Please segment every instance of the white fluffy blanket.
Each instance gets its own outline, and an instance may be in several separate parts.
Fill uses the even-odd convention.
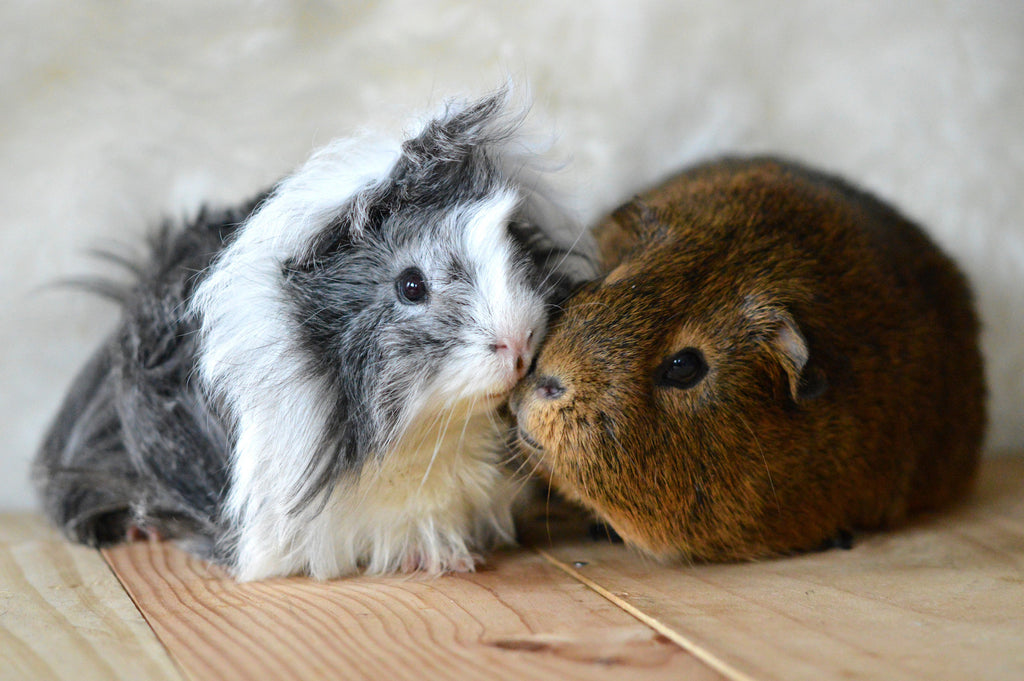
[[[100,272],[84,251],[114,242],[133,243],[161,216],[185,216],[203,202],[237,201],[268,185],[327,140],[362,126],[395,129],[408,114],[457,93],[476,94],[511,79],[530,84],[538,120],[559,134],[554,151],[571,161],[560,179],[586,221],[689,160],[723,151],[774,151],[841,172],[881,195],[924,224],[969,273],[982,311],[991,400],[990,451],[1024,446],[1024,2],[911,0],[894,3],[666,1],[424,2],[420,0],[212,2],[130,2],[7,0],[0,5],[0,301],[0,467],[0,507],[30,506],[34,497],[26,482],[32,452],[73,375],[115,321],[114,308],[83,293],[46,287],[55,280]]]

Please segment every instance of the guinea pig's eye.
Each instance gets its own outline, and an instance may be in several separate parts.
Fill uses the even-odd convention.
[[[399,298],[404,302],[412,304],[419,304],[426,301],[428,290],[427,284],[421,271],[416,268],[408,268],[396,279],[396,287]]]
[[[659,368],[656,378],[657,385],[681,389],[688,389],[698,384],[708,372],[708,366],[701,351],[691,347],[682,350],[666,360]]]

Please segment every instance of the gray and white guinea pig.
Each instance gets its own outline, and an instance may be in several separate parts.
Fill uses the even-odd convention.
[[[965,494],[975,473],[985,422],[985,392],[976,318],[965,277],[919,228],[880,201],[837,178],[789,162],[760,158],[714,161],[683,172],[613,213],[596,231],[605,273],[567,300],[537,358],[535,370],[516,389],[511,402],[518,419],[520,445],[563,492],[592,509],[629,543],[657,557],[697,560],[744,560],[847,542],[856,529],[891,527],[912,513],[950,503]]]
[[[506,467],[507,422],[497,411],[527,369],[546,330],[549,307],[589,272],[590,260],[578,249],[578,229],[544,192],[544,179],[522,141],[521,113],[505,91],[471,102],[454,102],[405,141],[364,137],[333,142],[270,192],[236,210],[203,213],[183,229],[164,228],[154,240],[149,261],[137,266],[135,285],[119,293],[124,320],[77,378],[38,455],[35,474],[48,514],[71,539],[99,546],[142,532],[177,539],[191,551],[225,565],[241,581],[300,573],[323,579],[355,572],[472,570],[486,548],[513,539],[511,509],[519,484]]]

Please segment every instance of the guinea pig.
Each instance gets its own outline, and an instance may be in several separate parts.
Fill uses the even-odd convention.
[[[74,383],[36,459],[35,475],[49,517],[73,540],[99,546],[144,533],[177,540],[189,550],[225,566],[241,581],[301,573],[324,579],[355,572],[472,570],[489,546],[513,540],[512,503],[521,484],[507,465],[508,420],[498,415],[513,385],[524,375],[545,332],[549,310],[578,279],[593,277],[587,257],[575,246],[580,231],[545,191],[545,179],[524,142],[521,113],[505,91],[471,102],[453,102],[404,141],[362,137],[332,142],[271,191],[234,210],[205,211],[183,229],[166,227],[155,238],[147,261],[134,266],[135,283],[118,294],[123,319]]]
[[[773,158],[719,160],[687,170],[614,212],[595,229],[604,275],[574,293],[553,325],[531,373],[515,390],[511,403],[518,422],[518,445],[562,492],[591,509],[632,546],[663,560],[730,561],[789,554],[847,541],[855,529],[890,528],[915,512],[936,508],[962,497],[975,474],[986,419],[983,368],[978,346],[978,325],[965,277],[919,228],[877,199],[835,177]]]

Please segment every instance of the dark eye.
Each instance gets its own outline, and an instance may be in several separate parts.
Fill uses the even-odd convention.
[[[417,304],[425,302],[427,297],[428,288],[421,271],[416,268],[409,268],[403,272],[396,281],[396,286],[398,295],[401,300],[408,303]]]
[[[708,366],[701,351],[695,348],[686,348],[666,360],[659,368],[656,378],[657,385],[681,389],[691,388],[698,384],[708,372]]]

